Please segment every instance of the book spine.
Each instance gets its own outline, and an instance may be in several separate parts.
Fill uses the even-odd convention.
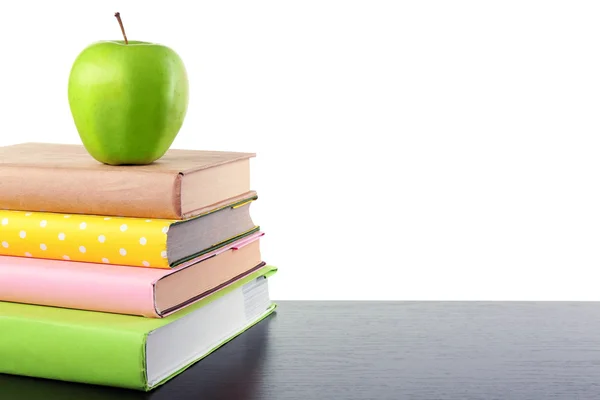
[[[174,220],[107,217],[91,215],[12,211],[0,210],[0,255],[109,264],[151,268],[170,269],[167,254],[167,233]]]
[[[0,165],[0,209],[32,211],[42,211],[73,214],[88,214],[148,218],[181,219],[181,182],[178,174],[158,172],[128,172],[107,170],[72,170],[56,168],[42,168],[6,166]]]
[[[47,260],[42,260],[0,256],[0,301],[102,312],[140,316],[152,318],[160,318],[154,307],[154,282],[158,271],[117,266]]]
[[[0,316],[0,331],[2,335],[0,342],[0,373],[81,383],[102,385],[141,390],[145,389],[145,376],[144,357],[145,335],[135,331],[103,329],[85,321],[78,321],[77,325],[68,319],[63,320],[60,324],[33,318]],[[89,313],[90,323],[95,313]]]

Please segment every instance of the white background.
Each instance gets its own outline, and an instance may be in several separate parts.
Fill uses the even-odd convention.
[[[28,141],[80,143],[70,115],[66,94],[69,70],[77,54],[93,41],[121,38],[113,13],[120,10],[129,39],[167,44],[179,53],[188,68],[191,94],[187,118],[172,148],[249,151],[258,153],[252,164],[253,186],[260,198],[252,207],[253,218],[266,233],[262,247],[264,260],[281,267],[271,284],[274,299],[600,299],[600,7],[593,1],[265,1],[21,1],[2,3],[0,66],[1,146]]]

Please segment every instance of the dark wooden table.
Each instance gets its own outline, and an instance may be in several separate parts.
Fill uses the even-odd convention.
[[[199,400],[220,399],[234,400],[339,399],[387,399],[436,400],[441,399],[564,400],[600,399],[600,303],[450,302],[280,302],[278,312],[160,388],[149,393],[0,375],[0,398],[13,400],[58,399],[114,400],[131,399]]]

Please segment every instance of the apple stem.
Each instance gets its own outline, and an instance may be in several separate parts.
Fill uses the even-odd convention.
[[[126,35],[125,32],[121,18],[119,12],[117,12],[116,11],[115,16],[117,19],[121,29],[125,42],[126,46],[128,44],[128,40]]]

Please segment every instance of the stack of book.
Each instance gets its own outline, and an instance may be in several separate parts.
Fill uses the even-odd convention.
[[[250,189],[250,153],[172,150],[153,164],[141,166],[108,166],[93,160],[82,146],[36,143],[28,143],[0,148],[0,373],[128,388],[148,391],[164,383],[271,313],[276,307],[269,297],[267,280],[277,269],[262,262],[259,242],[263,233],[252,221],[249,208],[258,195]]]

